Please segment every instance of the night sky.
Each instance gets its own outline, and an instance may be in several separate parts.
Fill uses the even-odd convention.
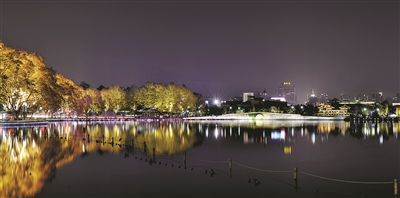
[[[400,92],[399,45],[399,1],[83,1],[20,1],[1,1],[1,29],[0,39],[7,45],[30,52],[36,52],[44,57],[48,66],[78,83],[85,81],[96,89],[99,85],[110,86],[117,84],[123,87],[134,85],[141,86],[148,82],[185,84],[189,88],[206,96],[218,96],[226,100],[240,95],[244,92],[262,92],[265,88],[269,96],[277,96],[277,88],[286,80],[295,85],[299,104],[304,101],[313,88],[317,95],[326,92],[330,98],[337,97],[342,93],[352,96],[382,92],[385,98]]]

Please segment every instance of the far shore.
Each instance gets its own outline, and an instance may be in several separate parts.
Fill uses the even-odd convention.
[[[173,118],[157,116],[140,117],[132,116],[95,116],[83,117],[85,116],[77,117],[42,117],[38,118],[34,117],[29,117],[25,119],[20,118],[19,120],[10,119],[8,120],[0,119],[0,126],[19,126],[42,125],[46,125],[52,122],[107,122],[126,121],[149,122],[158,122],[163,121],[167,122],[188,121],[216,121],[221,120],[226,121],[233,120],[231,121],[237,120],[246,121],[244,120],[252,121],[250,120],[259,121],[327,121],[356,121],[354,122],[363,121],[392,121],[392,119],[388,120],[380,119],[370,119],[356,118],[350,119],[349,117],[339,116],[333,117],[311,116],[304,116],[297,114],[266,113],[261,116],[254,116],[252,117],[247,114],[229,114],[210,116],[188,117],[183,117]],[[398,119],[393,119],[394,121],[398,121]]]

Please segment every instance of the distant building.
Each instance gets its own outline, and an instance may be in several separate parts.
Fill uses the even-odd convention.
[[[318,111],[318,116],[350,116],[350,113],[347,111],[351,108],[350,107],[345,105],[340,107],[338,108],[340,109],[335,109],[330,105],[326,105],[322,104],[318,106],[319,112]]]
[[[287,102],[285,98],[283,97],[271,97],[270,100],[275,101]]]
[[[399,116],[400,116],[400,102],[398,103],[392,103],[392,104],[395,109],[395,114]]]
[[[316,106],[317,105],[319,100],[317,96],[315,94],[313,89],[312,92],[310,96],[308,98],[308,102],[307,103],[311,104]]]
[[[321,103],[325,103],[329,102],[328,94],[324,93],[322,93],[319,98],[319,102]]]
[[[278,96],[280,97],[284,97],[287,103],[288,102],[290,104],[296,104],[297,102],[295,92],[295,86],[293,85],[289,82],[284,82],[278,89]]]
[[[254,93],[252,92],[244,92],[243,95],[243,102],[247,102],[249,100],[253,97],[254,97]]]
[[[392,97],[392,102],[398,103],[399,101],[400,103],[400,94],[398,93],[396,93],[396,95]]]
[[[377,93],[375,93],[371,94],[371,101],[376,102],[382,102],[383,100],[383,93],[381,92]]]
[[[350,101],[350,96],[346,94],[341,94],[340,99],[340,101]]]
[[[265,100],[267,100],[267,90],[266,92],[265,87],[262,93],[261,92],[261,97]]]

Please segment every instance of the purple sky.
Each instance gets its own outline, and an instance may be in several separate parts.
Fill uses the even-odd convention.
[[[189,1],[65,1],[12,1],[2,0],[1,5],[1,30],[0,38],[5,44],[24,50],[41,54],[45,59],[48,66],[78,83],[85,81],[95,88],[100,85],[109,86],[116,84],[124,87],[134,85],[141,86],[147,82],[167,83],[171,82],[184,84],[189,88],[206,96],[219,96],[225,99],[241,95],[242,92],[262,92],[265,88],[270,96],[276,96],[278,87],[285,81],[289,81],[296,86],[298,102],[303,102],[313,88],[317,94],[325,92],[331,97],[339,97],[342,92],[348,95],[376,93],[382,91],[385,98],[400,92],[399,47],[399,1]]]

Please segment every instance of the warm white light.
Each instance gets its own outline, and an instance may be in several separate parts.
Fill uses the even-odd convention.
[[[311,140],[314,145],[315,143],[315,134],[313,133],[311,137]]]

